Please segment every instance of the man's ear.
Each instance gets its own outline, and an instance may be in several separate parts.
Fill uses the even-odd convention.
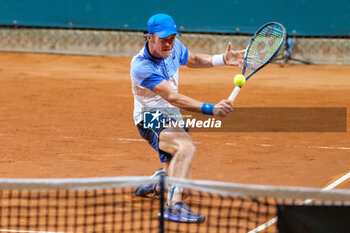
[[[155,42],[155,35],[153,34],[148,34],[147,37],[147,41],[153,43]]]

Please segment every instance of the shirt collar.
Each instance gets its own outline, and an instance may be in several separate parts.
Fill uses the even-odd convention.
[[[148,42],[146,42],[144,49],[144,54],[146,58],[152,61],[157,65],[158,65],[165,59],[163,58],[156,58],[152,56],[149,52],[148,46]]]

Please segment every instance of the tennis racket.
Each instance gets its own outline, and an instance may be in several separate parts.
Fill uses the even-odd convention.
[[[280,24],[276,22],[271,22],[264,25],[257,30],[251,39],[247,47],[244,57],[244,61],[243,65],[242,74],[245,75],[247,69],[251,71],[246,77],[246,82],[254,74],[263,67],[271,61],[273,57],[277,54],[279,50],[282,46],[286,38],[286,31],[284,27]],[[228,99],[233,102],[242,88],[240,86],[236,86],[232,92]]]

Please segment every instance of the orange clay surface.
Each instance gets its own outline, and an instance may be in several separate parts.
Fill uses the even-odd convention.
[[[10,53],[0,53],[0,178],[62,178],[151,175],[160,165],[157,153],[140,137],[132,119],[133,103],[129,73],[130,58]],[[287,65],[283,68],[275,64],[271,64],[257,73],[244,87],[234,105],[240,107],[347,107],[347,132],[339,133],[256,133],[230,132],[220,133],[200,132],[190,133],[197,146],[197,151],[193,164],[193,179],[200,179],[245,183],[292,186],[324,187],[350,171],[350,135],[349,131],[350,101],[350,66],[321,66]],[[228,96],[234,87],[232,78],[239,72],[239,68],[225,67],[195,70],[183,67],[180,72],[180,92],[198,100],[215,103]],[[350,179],[336,187],[350,189]]]

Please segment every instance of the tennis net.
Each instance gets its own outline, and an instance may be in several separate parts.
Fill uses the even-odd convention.
[[[169,178],[129,177],[118,177],[114,178],[60,179],[0,179],[0,232],[107,232],[130,233],[184,233],[263,232],[277,232],[277,213],[286,206],[330,206],[344,208],[350,207],[350,190],[334,190],[324,191],[320,189],[310,188],[284,187],[253,185],[206,181]],[[187,197],[185,201],[193,211],[204,215],[207,219],[202,223],[189,224],[166,221],[158,217],[166,197],[166,190],[161,194],[161,198],[146,198],[136,197],[134,193],[137,186],[147,183],[158,183],[160,182],[166,186],[174,185],[183,187]]]

